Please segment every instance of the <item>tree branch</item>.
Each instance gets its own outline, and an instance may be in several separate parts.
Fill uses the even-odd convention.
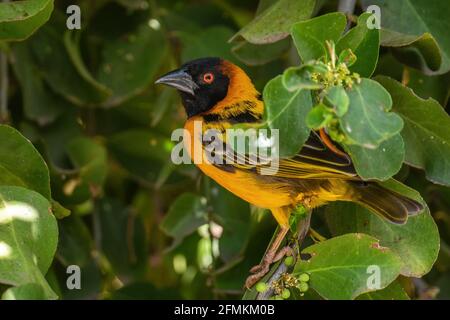
[[[356,0],[340,0],[338,6],[338,11],[343,13],[349,16],[353,15],[356,5]],[[352,21],[348,20],[346,28],[346,31],[350,28],[351,24],[351,22]]]
[[[287,257],[283,258],[274,272],[267,282],[269,289],[261,293],[256,296],[256,300],[266,300],[273,296],[274,292],[272,286],[274,282],[278,281],[283,274],[289,271],[289,267],[283,262]],[[289,245],[294,252],[299,251],[303,242],[303,241],[308,234],[310,227],[311,211],[308,211],[303,219],[299,222],[296,241]],[[301,259],[299,254],[296,260]]]

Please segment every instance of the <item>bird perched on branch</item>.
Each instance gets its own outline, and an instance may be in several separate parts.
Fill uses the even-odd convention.
[[[262,169],[267,168],[267,164],[245,164],[239,163],[202,161],[196,164],[201,171],[234,194],[255,206],[270,209],[280,227],[279,231],[260,264],[249,270],[254,274],[245,281],[248,289],[268,272],[270,264],[283,256],[288,251],[279,248],[289,229],[289,215],[299,205],[311,209],[333,201],[351,201],[360,204],[393,223],[404,224],[409,216],[422,211],[422,205],[416,201],[387,189],[374,182],[365,182],[357,175],[349,156],[331,142],[323,130],[318,133],[312,132],[310,138],[296,156],[278,160],[278,169],[271,174],[262,174]],[[219,58],[203,58],[186,63],[182,67],[159,78],[156,83],[171,86],[178,90],[188,118],[185,127],[188,134],[188,152],[192,158],[195,151],[192,146],[201,138],[194,134],[195,121],[201,121],[203,130],[214,129],[222,132],[237,124],[254,125],[263,122],[264,104],[260,94],[255,88],[251,80],[242,69],[230,62]],[[203,146],[199,152],[207,153]],[[284,137],[280,137],[281,144]]]

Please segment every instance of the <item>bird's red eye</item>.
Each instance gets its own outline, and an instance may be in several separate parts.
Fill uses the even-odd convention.
[[[208,84],[211,84],[214,80],[214,74],[209,72],[203,75],[203,81]]]

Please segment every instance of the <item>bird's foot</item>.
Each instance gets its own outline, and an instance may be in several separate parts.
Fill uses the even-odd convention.
[[[263,259],[262,263],[251,268],[250,271],[251,275],[246,279],[245,284],[245,288],[249,289],[260,280],[268,273],[270,269],[270,265],[280,260],[286,256],[295,256],[293,249],[289,245],[279,250],[278,252],[272,251],[267,252]]]

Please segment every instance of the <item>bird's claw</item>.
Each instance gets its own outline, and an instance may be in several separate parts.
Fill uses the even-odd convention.
[[[250,269],[250,273],[253,273],[245,280],[245,288],[249,289],[268,273],[270,269],[270,265],[280,260],[286,256],[295,256],[293,249],[289,246],[284,247],[276,253],[274,252],[268,252],[265,256],[261,264],[255,266]]]

